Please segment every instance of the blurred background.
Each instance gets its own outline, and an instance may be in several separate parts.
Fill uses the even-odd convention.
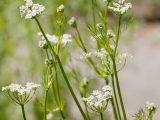
[[[134,114],[140,107],[144,107],[146,101],[154,102],[158,105],[160,105],[160,66],[160,0],[132,0],[133,6],[132,11],[125,16],[124,23],[129,19],[128,25],[127,29],[124,24],[123,35],[121,37],[122,43],[120,49],[131,53],[135,57],[128,61],[125,69],[119,73],[120,77],[120,83],[128,117],[132,120]],[[38,83],[42,83],[43,70],[44,66],[44,57],[43,51],[38,48],[38,40],[37,33],[39,30],[34,20],[25,20],[19,16],[19,7],[23,1],[21,0],[0,0],[0,88],[11,83],[25,83],[28,81],[33,81]],[[81,24],[85,26],[80,28],[82,33],[86,32],[85,24],[84,21],[89,20],[91,16],[91,0],[34,0],[45,5],[47,9],[39,19],[44,24],[42,25],[47,33],[54,34],[56,30],[56,7],[63,3],[66,7],[66,16],[69,18],[75,15],[80,25]],[[0,94],[0,120],[21,120],[22,118],[20,108],[11,103],[1,91]],[[80,113],[76,110],[74,102],[62,80],[60,81],[64,100],[65,98],[65,110],[70,112],[65,113],[66,115],[71,116],[70,120],[82,120],[76,116]],[[29,120],[42,120],[43,116],[43,112],[36,101],[38,99],[43,100],[43,94],[40,90],[37,94],[38,98],[33,100],[26,107],[27,116]],[[88,77],[92,81],[90,86],[91,90],[99,88],[103,82],[99,84],[94,84],[100,82],[93,76],[94,72],[89,68],[79,67],[79,62],[74,65],[77,69],[81,69],[81,77]],[[63,54],[63,61],[66,65],[66,69],[69,75],[70,73],[69,67],[73,64],[71,59],[78,57],[71,53],[77,49],[76,45],[72,43]],[[160,109],[155,116],[155,120],[160,119]],[[77,85],[75,80],[71,77],[72,86]],[[59,120],[57,113],[53,113],[55,120]],[[112,111],[111,109],[107,111],[108,116],[112,116]],[[92,72],[85,72],[84,69]],[[63,93],[66,89],[67,93]],[[82,36],[85,38],[88,36]]]

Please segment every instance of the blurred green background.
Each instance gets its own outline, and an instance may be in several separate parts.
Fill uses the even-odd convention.
[[[128,30],[124,32],[124,38],[123,42],[126,47],[125,50],[129,50],[134,54],[135,58],[133,61],[128,63],[126,70],[121,73],[120,76],[122,79],[121,86],[122,84],[122,92],[124,96],[126,107],[128,111],[128,114],[131,118],[133,114],[140,107],[141,107],[146,100],[152,100],[158,104],[160,104],[160,96],[158,87],[157,83],[159,80],[159,74],[160,62],[158,61],[160,58],[158,51],[160,47],[159,45],[160,41],[160,10],[159,12],[160,4],[160,0],[132,0],[133,6],[133,10],[128,15],[127,19],[133,14],[133,20],[131,24],[129,24]],[[38,47],[38,41],[39,39],[36,34],[39,30],[37,26],[33,20],[25,20],[19,16],[19,6],[24,2],[21,0],[0,0],[0,88],[11,83],[24,83],[28,81],[32,81],[42,83],[43,70],[44,66],[43,64],[45,57],[43,53]],[[61,4],[65,4],[66,15],[69,19],[71,16],[75,16],[84,26],[86,24],[81,21],[89,20],[91,16],[91,0],[34,0],[46,6],[46,10],[39,19],[44,24],[42,25],[47,33],[55,34],[56,30],[56,8]],[[20,109],[10,102],[1,91],[0,94],[0,120],[22,120]],[[27,105],[29,107],[26,107],[29,120],[42,120],[43,112],[37,104],[35,99]],[[71,103],[75,103],[68,96],[69,92],[62,96],[68,100],[65,103],[69,102],[71,106],[67,105],[65,109],[71,111],[65,114],[72,114],[72,119],[78,119],[74,116],[80,112],[74,112],[74,104],[72,105]],[[66,48],[68,49],[63,55],[64,63],[68,65],[67,61],[69,60],[72,55],[71,52],[76,49],[76,45],[71,45],[73,46]],[[40,90],[37,94],[39,99],[43,99],[43,94]],[[62,89],[62,93],[66,90],[66,86],[61,82]],[[94,78],[89,76],[90,74],[83,74],[88,77],[94,80]],[[86,28],[81,28],[83,33],[85,33]],[[95,84],[90,88],[96,88]],[[138,69],[140,72],[136,73]],[[156,117],[157,120],[160,118]],[[144,71],[146,69],[149,71]],[[75,80],[74,83],[71,85],[75,84]],[[111,111],[108,113],[111,114]],[[140,66],[136,66],[136,64]],[[148,64],[152,64],[151,66]]]

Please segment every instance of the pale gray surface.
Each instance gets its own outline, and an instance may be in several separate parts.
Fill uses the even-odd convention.
[[[156,23],[154,24],[150,24],[141,26],[138,28],[136,28],[136,32],[132,41],[128,44],[127,45],[128,50],[132,53],[134,57],[130,60],[128,60],[127,64],[125,69],[119,73],[122,92],[127,112],[127,113],[130,117],[140,108],[138,107],[143,107],[146,101],[154,102],[158,105],[160,105],[160,54],[160,24]],[[155,116],[155,120],[160,120],[160,109]],[[131,120],[134,118],[130,118]]]

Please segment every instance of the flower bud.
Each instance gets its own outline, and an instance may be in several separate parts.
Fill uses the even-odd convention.
[[[45,63],[47,66],[51,66],[54,65],[54,60],[45,59]]]
[[[49,48],[48,47],[47,42],[45,40],[41,40],[40,42],[39,40],[39,47],[45,49]]]
[[[61,5],[57,8],[57,13],[64,13],[65,6],[63,4]]]
[[[104,28],[104,24],[102,23],[98,23],[96,26],[97,29],[99,30],[103,30]]]
[[[68,21],[68,24],[75,28],[76,26],[76,19],[77,18],[73,17]]]

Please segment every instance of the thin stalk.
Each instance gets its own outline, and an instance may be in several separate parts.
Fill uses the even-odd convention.
[[[114,52],[113,56],[114,54],[114,58],[116,55],[118,46],[120,34],[121,28],[121,24],[122,16],[120,14],[118,22],[118,28],[116,38],[115,48]]]
[[[113,63],[113,67],[116,81],[116,85],[118,92],[118,94],[121,106],[124,120],[127,120],[127,118],[125,110],[123,101],[121,93],[121,89],[120,88],[118,76],[117,72],[117,68],[115,60],[116,55],[119,41],[120,34],[121,28],[121,23],[122,17],[120,14],[118,22],[118,28],[116,37],[116,41],[114,53],[112,59]]]
[[[60,110],[60,113],[63,119],[64,120],[65,120],[65,116],[62,110]]]
[[[63,119],[64,120],[65,120],[65,116],[62,110],[61,109],[61,104],[59,100],[58,99],[57,94],[56,96],[56,91],[57,91],[53,83],[52,84],[52,88],[54,96],[55,94],[55,99],[56,103],[60,109],[60,114]]]
[[[58,80],[58,76],[57,72],[56,73],[56,78],[55,83],[56,81],[56,88],[55,86],[57,93],[57,103],[60,109],[60,113],[62,118],[63,118],[63,120],[65,119],[65,116],[62,109],[61,102],[62,101],[60,96],[59,85]],[[55,65],[55,71],[58,71],[57,70],[57,68]]]
[[[119,106],[117,96],[116,90],[115,86],[114,77],[115,76],[111,75],[112,81],[113,92],[113,96],[115,100],[116,106],[118,112],[118,116],[120,120],[121,120],[121,115]],[[114,101],[113,100],[113,102],[114,102]]]
[[[111,59],[113,60],[113,67],[116,81],[116,86],[118,91],[118,95],[119,97],[120,103],[122,110],[124,120],[127,120],[127,118],[125,110],[123,101],[121,93],[121,89],[120,88],[118,76],[117,71],[116,62],[115,64],[115,59]]]
[[[106,7],[105,10],[105,16],[104,14],[105,18],[104,16],[104,21],[106,36],[107,34],[108,30],[107,32],[108,26],[107,27],[108,17],[108,7],[109,3],[107,3],[105,7]]]
[[[95,32],[96,30],[96,22],[95,9],[95,0],[92,0],[92,17],[94,29]]]
[[[101,120],[105,120],[103,118],[103,113],[101,111],[100,114]]]
[[[83,42],[82,38],[77,26],[75,27],[77,28],[75,28],[77,32],[78,36],[79,39],[82,47],[82,49],[86,54],[88,51],[85,46]],[[96,66],[91,58],[87,58],[90,63],[93,67],[96,72],[100,75],[100,72]]]
[[[84,44],[81,36],[78,28],[76,24],[76,27],[75,28],[78,35],[79,41],[80,39],[81,46],[83,49],[83,51],[87,53],[87,50]]]
[[[58,75],[57,75],[57,70],[55,65],[55,71],[56,71],[55,75],[56,74],[55,77],[56,77],[56,80],[55,81],[56,81],[56,86],[54,86],[54,83],[52,82],[52,89],[55,96],[55,100],[59,108],[61,108],[61,104],[60,104],[61,98],[60,98],[59,85],[58,85]],[[61,117],[63,118],[63,120],[65,119],[65,117],[63,111],[62,110],[60,110]],[[46,50],[47,57],[49,59],[49,54],[48,54],[48,51]],[[56,93],[58,93],[56,94]],[[57,94],[58,94],[58,95]]]
[[[111,100],[111,102],[112,106],[115,119],[115,120],[119,120],[117,114],[116,108],[113,97]]]
[[[24,108],[24,104],[21,104],[21,108],[23,116],[23,119],[26,120],[26,117]]]
[[[67,76],[63,68],[61,61],[59,57],[54,51],[54,50],[51,45],[47,37],[40,24],[37,18],[35,16],[35,19],[41,31],[49,46],[49,47],[51,50],[54,56],[57,60],[59,66],[63,76],[68,87],[72,96],[76,103],[84,119],[85,120],[87,120],[87,118],[84,112],[83,111],[83,110],[74,92],[70,84]]]
[[[89,112],[88,111],[87,105],[88,104],[84,103],[85,105],[85,109],[87,116],[88,120],[90,120]]]
[[[45,90],[45,94],[44,107],[44,120],[47,120],[47,106],[48,94],[48,90],[49,89]]]
[[[87,118],[81,107],[81,106],[73,90],[70,84],[68,79],[64,70],[61,62],[59,56],[55,57],[57,58],[58,63],[61,70],[66,83],[72,95],[72,96],[74,99],[82,115],[85,120],[87,120]]]

